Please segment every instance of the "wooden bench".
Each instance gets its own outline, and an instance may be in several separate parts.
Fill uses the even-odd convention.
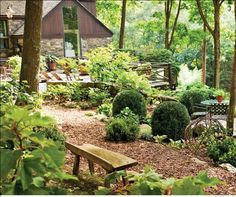
[[[65,144],[66,148],[70,150],[75,156],[74,164],[72,173],[77,176],[79,172],[80,158],[81,157],[85,157],[88,161],[90,173],[93,174],[94,172],[94,163],[95,163],[99,165],[109,173],[120,170],[124,170],[129,167],[137,165],[138,163],[137,161],[124,155],[115,152],[102,148],[89,144],[84,144],[79,146],[66,142]]]

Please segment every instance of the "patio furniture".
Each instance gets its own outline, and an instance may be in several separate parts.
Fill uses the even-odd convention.
[[[84,144],[79,146],[68,142],[66,142],[65,145],[67,149],[68,149],[75,155],[75,159],[73,169],[73,173],[74,175],[78,175],[79,171],[80,161],[80,157],[85,157],[88,161],[89,169],[91,174],[95,173],[94,172],[94,163],[98,164],[99,165],[104,169],[105,169],[107,173],[111,173],[115,171],[122,170],[124,170],[129,167],[137,165],[138,163],[137,161],[124,155],[102,148],[89,144]],[[104,185],[109,187],[109,183],[105,182]],[[123,181],[125,181],[124,178]]]

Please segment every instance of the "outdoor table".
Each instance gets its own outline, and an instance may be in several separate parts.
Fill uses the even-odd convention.
[[[200,103],[207,106],[218,105],[229,105],[229,100],[223,100],[222,102],[218,102],[216,99],[213,99],[209,100],[205,100]]]
[[[223,100],[222,102],[218,102],[217,100],[212,99],[210,100],[206,100],[201,102],[201,104],[205,105],[206,107],[207,105],[208,111],[211,113],[209,114],[216,115],[223,115],[227,114],[227,109],[229,104],[229,100]]]

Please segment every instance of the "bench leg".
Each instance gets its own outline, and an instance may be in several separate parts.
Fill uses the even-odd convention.
[[[94,163],[92,161],[88,160],[89,170],[91,174],[92,175],[93,175],[95,171],[94,168]]]
[[[80,158],[80,156],[79,155],[75,155],[74,164],[72,174],[77,176],[79,172]]]

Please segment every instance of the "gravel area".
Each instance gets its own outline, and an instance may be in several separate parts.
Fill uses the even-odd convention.
[[[66,137],[69,142],[80,145],[86,143],[88,143],[123,154],[137,160],[139,164],[133,167],[128,170],[140,172],[144,169],[145,165],[152,166],[157,172],[165,177],[171,177],[180,178],[184,176],[193,175],[197,174],[200,170],[206,170],[210,176],[219,178],[226,183],[215,188],[209,188],[206,193],[217,195],[227,195],[232,194],[236,195],[236,175],[229,172],[219,167],[216,167],[208,157],[198,157],[194,155],[186,148],[179,150],[165,145],[142,140],[137,140],[133,142],[126,142],[128,143],[120,142],[116,143],[107,141],[105,139],[105,124],[91,116],[85,115],[95,111],[83,111],[76,109],[69,109],[56,106],[48,106],[43,106],[43,111],[47,114],[55,117],[59,127]],[[73,155],[67,150],[65,170],[71,171],[73,163]],[[82,159],[81,164],[81,170],[88,170],[87,162]],[[97,173],[104,174],[104,171],[99,166],[95,165]],[[198,163],[192,161],[192,158],[197,158],[200,160],[206,162]]]

